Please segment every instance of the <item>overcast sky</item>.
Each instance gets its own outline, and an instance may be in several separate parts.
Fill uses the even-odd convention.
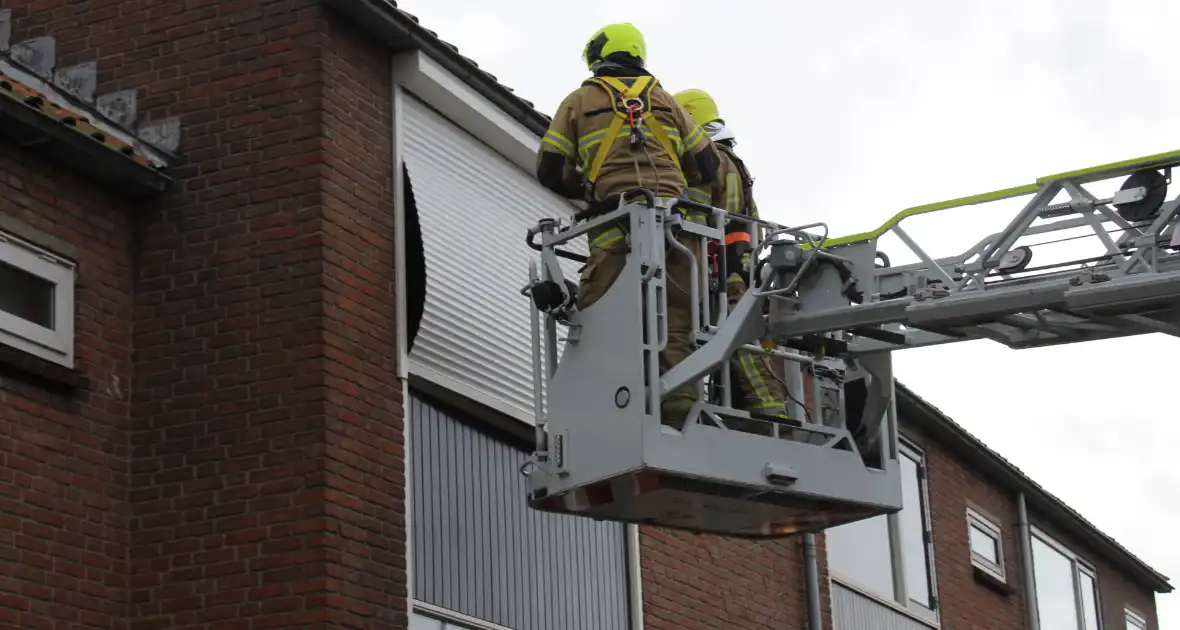
[[[1029,183],[1038,176],[1180,148],[1180,120],[1166,115],[1180,100],[1180,84],[1170,63],[1180,2],[1140,0],[1084,0],[833,2],[596,1],[560,10],[544,0],[399,0],[400,5],[547,114],[587,75],[579,55],[584,42],[600,25],[628,20],[643,29],[649,52],[648,66],[667,89],[702,88],[714,95],[755,178],[755,195],[765,217],[784,223],[828,222],[833,236],[869,230],[909,206]],[[1048,349],[1013,351],[987,340],[896,353],[897,377],[1160,572],[1180,581],[1180,549],[1174,533],[1180,512],[1180,475],[1174,465],[1180,438],[1175,380],[1180,339],[1156,335]],[[903,224],[934,257],[956,254],[1004,225],[1019,208],[993,203]],[[1180,624],[1180,599],[1159,596],[1161,628]],[[896,264],[915,260],[898,240],[881,243]],[[1070,243],[1077,257],[1099,255],[1097,238]],[[1122,620],[1108,619],[1108,628],[1122,628]],[[1034,254],[1034,266],[1049,261]]]

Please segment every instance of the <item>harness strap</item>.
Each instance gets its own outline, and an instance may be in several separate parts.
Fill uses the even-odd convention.
[[[665,130],[658,120],[650,121],[643,116],[651,111],[650,100],[650,90],[655,84],[652,76],[641,76],[636,78],[630,87],[617,78],[604,76],[590,78],[586,82],[598,85],[608,92],[615,115],[606,132],[606,136],[599,145],[586,176],[591,186],[596,182],[600,170],[607,156],[612,149],[625,122],[630,123],[633,132],[638,132],[641,125],[645,125],[652,133],[660,146],[679,168],[680,164],[677,153]]]

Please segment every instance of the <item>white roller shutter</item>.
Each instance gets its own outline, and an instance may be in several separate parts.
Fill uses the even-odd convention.
[[[400,152],[409,172],[424,241],[427,276],[427,298],[421,326],[410,356],[410,372],[449,388],[459,383],[458,394],[474,394],[477,400],[530,423],[533,419],[529,303],[519,292],[527,280],[528,263],[538,255],[525,244],[525,234],[542,216],[569,217],[576,209],[568,202],[540,186],[532,173],[523,170],[407,92],[401,115]],[[562,259],[566,276],[576,280],[578,263]],[[567,248],[585,255],[585,238]]]
[[[628,630],[628,585],[626,530],[620,523],[537,511],[526,507],[526,484],[518,469],[529,456],[524,449],[477,429],[464,414],[444,408],[432,399],[411,392],[405,411],[413,424],[410,503],[413,563],[412,594],[415,600],[515,630]]]

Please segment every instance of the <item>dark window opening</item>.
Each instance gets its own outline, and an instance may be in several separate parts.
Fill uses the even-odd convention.
[[[427,283],[427,275],[423,240],[409,172],[404,162],[402,166],[404,187],[403,203],[404,207],[405,255],[406,304],[407,352],[411,350],[420,326],[425,307]]]
[[[30,322],[51,330],[55,328],[55,314],[54,303],[56,285],[52,282],[8,264],[0,262],[0,310]]]

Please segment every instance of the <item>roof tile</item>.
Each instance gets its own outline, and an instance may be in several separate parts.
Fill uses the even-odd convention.
[[[434,31],[421,25],[421,21],[417,16],[397,7],[396,2],[388,2],[402,15],[421,27],[424,32],[432,36],[440,43],[458,55],[475,70],[482,74],[505,90],[512,94],[514,98],[529,109],[533,111],[546,120],[551,120],[551,116],[536,109],[534,103],[519,96],[514,89],[500,82],[496,76],[481,68],[477,62],[463,54],[457,46],[443,39]]]
[[[23,103],[27,107],[56,122],[72,129],[78,133],[80,141],[88,140],[98,142],[114,152],[127,156],[146,168],[155,170],[159,168],[150,160],[136,151],[134,147],[108,134],[92,124],[86,116],[79,112],[59,106],[51,101],[42,93],[29,87],[12,77],[0,72],[0,96]]]

